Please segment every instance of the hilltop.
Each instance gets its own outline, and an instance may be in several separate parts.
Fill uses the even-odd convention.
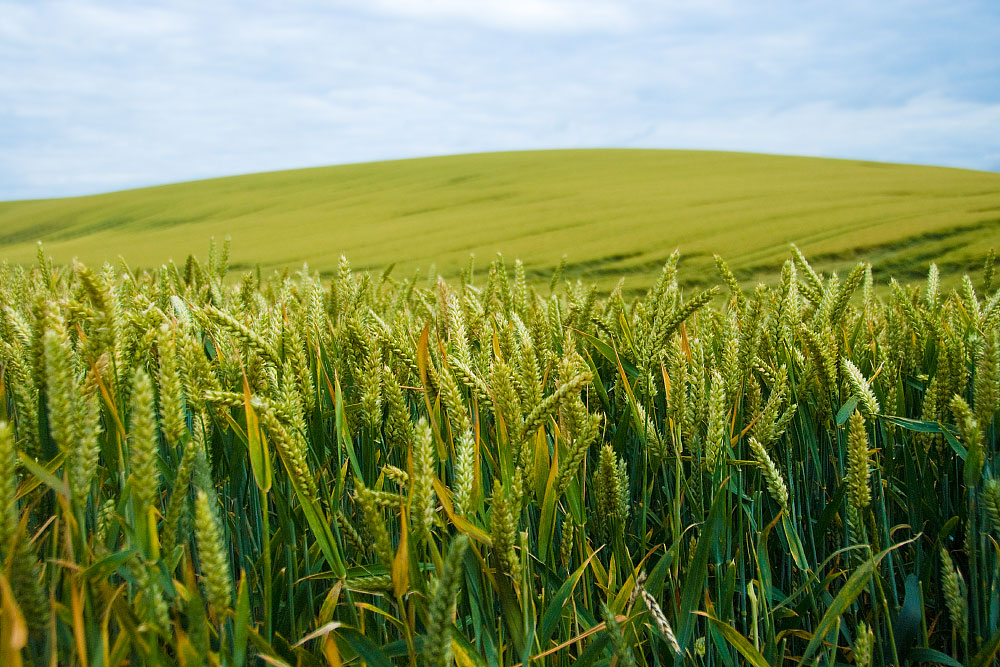
[[[233,236],[233,268],[299,266],[304,262],[324,273],[335,269],[339,256],[346,253],[355,267],[379,270],[394,262],[398,273],[408,275],[416,268],[454,276],[474,252],[481,267],[497,252],[522,259],[535,277],[546,275],[567,255],[569,277],[582,277],[610,288],[623,274],[634,289],[648,284],[671,251],[680,248],[689,282],[715,282],[712,253],[721,253],[742,279],[772,279],[794,241],[820,269],[844,269],[861,257],[873,262],[877,274],[909,278],[926,273],[928,263],[936,261],[945,279],[978,269],[988,248],[1000,245],[1000,174],[947,168],[840,160],[704,151],[632,150],[563,150],[475,154],[336,166],[228,177],[81,197],[0,203],[0,258],[21,262],[33,261],[38,239],[59,262],[75,257],[92,264],[124,256],[132,266],[154,266],[204,251],[209,237]]]

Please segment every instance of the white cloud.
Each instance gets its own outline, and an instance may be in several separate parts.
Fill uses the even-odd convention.
[[[751,11],[737,4],[634,0],[613,4],[606,0],[513,0],[509,3],[382,0],[373,9],[359,0],[343,0],[335,12],[311,0],[292,0],[277,9],[266,3],[161,1],[140,8],[98,1],[4,5],[0,0],[0,41],[0,199],[78,193],[231,173],[468,151],[593,146],[723,148],[1000,168],[1000,60],[981,36],[1000,23],[933,15],[921,27],[893,28],[904,16],[897,7],[870,19],[864,6],[839,16],[808,15],[791,3],[765,3]]]
[[[900,105],[857,108],[844,107],[831,102],[812,103],[773,111],[761,111],[730,119],[717,116],[656,123],[630,141],[631,145],[753,151],[935,164],[996,169],[1000,145],[996,132],[1000,125],[1000,104],[980,103],[950,99],[933,93],[911,98]],[[971,149],[979,154],[974,164],[969,159]]]
[[[369,0],[363,3],[367,8],[390,16],[414,19],[455,21],[491,28],[537,31],[567,32],[595,30],[623,30],[633,26],[636,18],[626,3],[601,0],[481,0],[477,1],[457,0]]]
[[[90,35],[96,40],[115,40],[138,41],[170,34],[176,34],[191,27],[184,13],[165,8],[137,5],[112,6],[83,2],[64,2],[52,6],[52,14],[78,27],[80,31]]]

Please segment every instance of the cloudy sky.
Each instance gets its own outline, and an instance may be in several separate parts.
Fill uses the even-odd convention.
[[[100,2],[95,0],[0,0],[0,199],[63,196],[234,173],[450,153],[554,147],[643,147],[724,149],[856,158],[1000,170],[1000,2],[868,0],[829,2],[698,0],[420,0]]]

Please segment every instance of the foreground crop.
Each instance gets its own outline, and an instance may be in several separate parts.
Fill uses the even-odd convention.
[[[618,291],[603,299],[578,283],[534,289],[518,262],[511,277],[499,258],[477,282],[470,267],[457,285],[354,274],[345,261],[328,285],[307,271],[227,286],[225,257],[142,273],[111,267],[2,266],[0,325],[0,662],[40,664],[279,664],[644,665],[991,663],[998,650],[1000,499],[994,426],[1000,400],[999,300],[988,261],[982,300],[968,277],[959,293],[940,294],[933,266],[925,286],[892,285],[887,299],[877,298],[866,264],[842,278],[818,276],[796,250],[777,287],[744,291],[719,259],[725,289],[681,295],[673,255],[647,296],[627,302]]]

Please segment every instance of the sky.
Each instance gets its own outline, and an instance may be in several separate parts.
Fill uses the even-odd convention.
[[[480,151],[591,147],[682,148],[750,151],[931,164],[1000,171],[1000,2],[849,0],[839,2],[700,0],[242,0],[150,2],[0,0],[0,200],[77,195],[215,176],[300,167]]]

